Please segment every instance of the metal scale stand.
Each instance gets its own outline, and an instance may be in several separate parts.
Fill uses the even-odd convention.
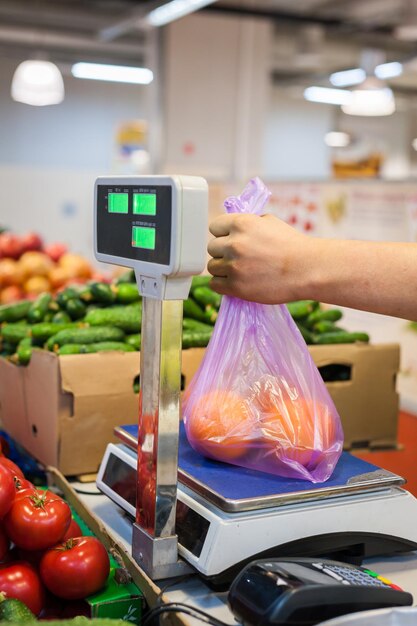
[[[97,478],[97,487],[133,517],[132,555],[144,571],[153,579],[170,578],[192,568],[208,579],[225,579],[244,563],[260,555],[323,555],[352,549],[362,551],[364,557],[417,549],[417,500],[401,487],[405,481],[399,476],[343,452],[330,480],[321,485],[286,479],[204,459],[190,448],[180,421],[181,342],[182,336],[182,300],[187,298],[192,275],[202,272],[206,259],[207,213],[207,183],[200,177],[99,177],[95,187],[95,252],[97,260],[132,267],[143,299],[141,360],[140,365],[141,386],[139,426],[122,426],[116,430],[122,444],[108,444]]]

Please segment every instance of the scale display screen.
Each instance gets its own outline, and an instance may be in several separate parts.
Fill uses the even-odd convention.
[[[118,186],[105,184],[97,186],[97,251],[104,254],[164,265],[169,265],[171,260],[172,208],[172,189],[170,185],[141,186],[135,185]]]

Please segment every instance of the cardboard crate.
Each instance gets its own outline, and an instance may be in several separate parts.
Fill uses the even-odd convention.
[[[79,475],[97,472],[107,444],[112,441],[117,442],[113,432],[116,425],[137,423],[138,417],[138,394],[134,393],[133,384],[139,373],[140,357],[139,352],[127,353],[119,352],[58,356],[50,352],[38,350],[34,352],[28,367],[19,367],[2,358],[0,362],[0,401],[2,426],[26,451],[43,464],[56,467],[65,475]],[[196,364],[194,350],[183,351],[182,370],[186,381],[191,380]],[[199,352],[199,362],[204,351]]]
[[[58,357],[50,352],[36,351],[28,367],[18,367],[0,358],[0,402],[3,426],[10,435],[41,463],[56,467],[65,475],[77,475],[93,473],[97,471],[107,443],[116,440],[113,433],[114,427],[123,424],[136,423],[138,416],[138,397],[133,390],[133,382],[139,371],[139,353],[101,353]],[[399,398],[395,388],[396,375],[399,368],[399,345],[340,344],[324,346],[310,346],[310,351],[317,366],[343,372],[347,380],[327,381],[327,386],[341,417],[344,430],[346,449],[395,447],[397,443],[397,426]],[[204,354],[204,349],[183,350],[182,371],[186,387],[198,369]]]

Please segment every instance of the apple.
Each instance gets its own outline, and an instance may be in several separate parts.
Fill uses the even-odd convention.
[[[15,235],[8,233],[4,233],[0,235],[0,258],[7,258],[18,259],[22,252],[22,248],[20,239]]]
[[[61,257],[67,252],[67,247],[65,244],[58,242],[45,246],[44,251],[50,258],[53,262],[58,262]]]
[[[22,248],[22,252],[33,251],[38,251],[42,250],[43,246],[43,242],[40,236],[36,233],[32,232],[28,232],[20,238]]]

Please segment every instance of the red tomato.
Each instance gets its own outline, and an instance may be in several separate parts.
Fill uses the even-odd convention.
[[[4,517],[5,515],[10,509],[13,503],[15,496],[15,489],[14,484],[13,477],[10,471],[4,466],[0,464],[0,519]]]
[[[44,599],[44,589],[41,581],[36,571],[30,564],[18,561],[16,562],[0,565],[0,592],[4,592],[7,597],[17,599],[24,603],[37,616],[42,610]]]
[[[28,550],[41,550],[49,548],[61,540],[65,534],[71,522],[71,510],[67,503],[61,498],[51,492],[34,489],[30,490],[26,489],[17,494],[12,506],[4,519],[5,530],[13,543],[20,548]]]
[[[26,489],[33,489],[36,487],[31,482],[24,478],[22,478],[14,474],[13,478],[16,491],[18,493]]]
[[[56,596],[66,599],[82,599],[100,590],[106,582],[110,571],[110,564],[107,551],[97,538],[89,536],[73,538],[59,544],[45,553],[40,564],[40,572],[41,578],[47,588]]]
[[[66,541],[71,538],[77,537],[81,537],[83,534],[81,529],[77,522],[76,523],[75,519],[71,519],[71,521],[67,531],[61,541],[63,542]]]
[[[6,534],[2,525],[0,525],[0,561],[3,561],[8,553],[10,544],[9,539]]]
[[[24,475],[22,471],[16,464],[6,457],[2,456],[0,458],[0,465],[2,465],[9,469],[13,475],[15,475],[23,479]]]

